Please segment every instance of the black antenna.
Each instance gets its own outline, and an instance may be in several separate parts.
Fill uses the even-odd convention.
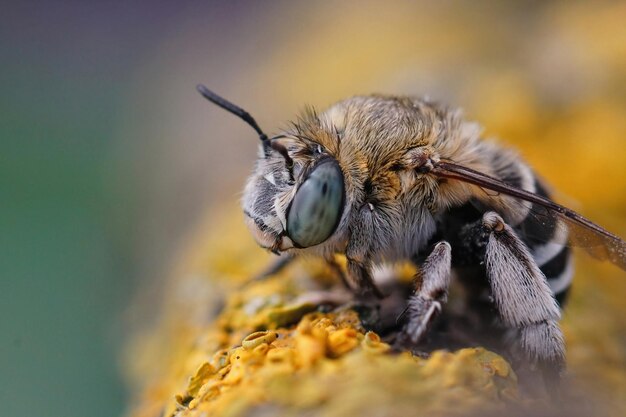
[[[279,152],[285,159],[289,168],[293,167],[293,161],[289,155],[286,147],[280,143],[270,140],[258,125],[254,118],[246,111],[215,93],[202,84],[198,84],[196,87],[197,91],[208,100],[231,113],[239,117],[252,127],[257,133],[263,144]]]

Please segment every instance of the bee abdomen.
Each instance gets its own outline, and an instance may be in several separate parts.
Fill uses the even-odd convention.
[[[570,248],[567,245],[567,228],[545,209],[537,204],[533,204],[526,217],[517,227],[518,233],[530,250],[533,257],[543,273],[558,303],[562,306],[566,300],[573,277],[573,266]],[[549,198],[547,191],[540,182],[535,179],[535,192],[539,195]]]
[[[533,205],[524,218],[514,229],[517,234],[528,248],[537,265],[543,273],[558,303],[562,306],[566,299],[571,284],[573,273],[573,268],[570,249],[567,245],[567,229],[561,225],[540,206]],[[455,267],[466,267],[480,263],[484,254],[484,249],[488,240],[488,235],[481,227],[483,214],[489,209],[469,201],[468,203],[451,209],[441,218],[439,233],[434,240],[442,238],[452,243],[453,253],[452,261]],[[535,180],[536,192],[547,197],[547,191]]]
[[[545,263],[539,266],[542,272],[543,272],[554,295],[558,303],[562,306],[566,300],[570,289],[573,276],[573,265],[570,247],[564,246],[560,252]]]

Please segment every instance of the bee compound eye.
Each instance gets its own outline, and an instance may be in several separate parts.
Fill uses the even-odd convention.
[[[330,237],[337,227],[343,210],[344,198],[344,183],[342,173],[336,161],[331,158],[320,163],[310,174],[297,191],[287,214],[287,234],[296,245],[303,248],[320,244]]]

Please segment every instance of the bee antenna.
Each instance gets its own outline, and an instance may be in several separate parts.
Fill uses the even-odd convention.
[[[293,166],[293,161],[288,152],[285,146],[277,142],[271,141],[265,133],[264,133],[255,120],[247,111],[218,95],[202,84],[198,84],[196,88],[199,93],[208,100],[227,111],[239,117],[253,128],[257,133],[263,144],[279,152],[285,159],[289,167]]]
[[[268,141],[268,136],[264,133],[255,120],[249,113],[238,106],[232,103],[210,90],[202,84],[198,84],[196,87],[197,91],[208,100],[231,113],[239,117],[252,127],[258,134],[262,142]]]

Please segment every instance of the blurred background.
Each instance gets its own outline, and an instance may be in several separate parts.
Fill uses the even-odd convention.
[[[464,108],[468,118],[481,121],[487,134],[514,146],[558,192],[556,198],[624,237],[626,230],[626,3],[605,1],[519,2],[480,1],[406,2],[347,1],[343,2],[236,1],[192,2],[21,1],[3,4],[0,21],[0,390],[1,416],[112,416],[122,414],[133,390],[121,353],[129,335],[150,323],[158,310],[173,260],[198,233],[207,234],[224,211],[235,209],[246,176],[251,169],[258,141],[249,127],[204,101],[193,89],[200,81],[249,110],[268,133],[276,132],[306,104],[322,108],[346,96],[376,92],[430,96]],[[581,253],[571,304],[564,319],[571,371],[599,391],[607,401],[626,401],[626,325],[623,319],[626,276],[614,266],[592,262]],[[254,246],[241,226],[232,232],[245,245]]]

